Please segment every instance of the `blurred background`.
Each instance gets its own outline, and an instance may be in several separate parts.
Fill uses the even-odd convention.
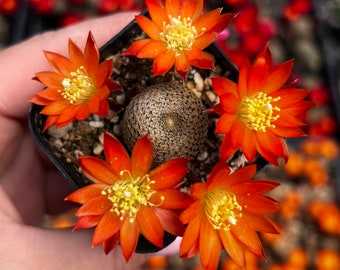
[[[274,179],[282,184],[269,195],[281,201],[282,211],[273,218],[281,230],[281,235],[261,234],[267,257],[266,261],[260,260],[247,253],[247,270],[340,270],[340,169],[339,146],[340,92],[340,0],[215,0],[205,1],[206,10],[223,6],[223,12],[238,12],[239,16],[233,22],[226,31],[219,35],[217,42],[228,57],[238,66],[244,57],[252,58],[269,42],[275,64],[294,58],[295,64],[291,80],[298,80],[299,87],[310,89],[309,100],[313,101],[317,106],[308,112],[306,132],[309,136],[302,139],[289,140],[290,156],[288,163],[277,168],[268,165],[257,177],[263,179]],[[89,18],[127,10],[143,10],[145,1],[139,0],[0,0],[0,50],[26,39],[38,33],[70,25]],[[183,260],[175,256],[153,256],[145,265],[143,269],[157,269],[200,270],[199,257]],[[46,217],[42,226],[61,228],[71,226],[74,222],[72,212],[56,217]],[[226,254],[222,253],[220,263],[220,270],[239,270],[238,266],[233,263]]]

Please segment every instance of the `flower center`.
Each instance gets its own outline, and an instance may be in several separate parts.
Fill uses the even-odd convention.
[[[194,41],[198,34],[196,28],[192,25],[192,21],[190,17],[184,18],[183,19],[179,16],[176,18],[169,16],[170,21],[169,25],[163,22],[163,32],[160,33],[160,39],[167,43],[167,47],[173,51],[174,51],[176,56],[179,56],[182,52],[186,50],[190,50],[194,42]],[[204,31],[204,29],[201,30]]]
[[[63,96],[64,99],[68,100],[70,104],[79,104],[84,103],[93,95],[95,88],[92,78],[87,75],[87,72],[84,66],[80,66],[75,72],[70,72],[71,78],[64,78],[62,82],[63,89],[57,91]]]
[[[251,96],[243,98],[242,103],[241,101],[239,112],[239,118],[244,124],[248,128],[253,130],[258,131],[266,132],[266,128],[270,127],[271,128],[275,128],[275,126],[272,122],[276,121],[280,117],[279,113],[275,115],[275,112],[279,112],[280,108],[272,105],[273,102],[277,102],[281,98],[279,97],[273,98],[262,92],[257,92]]]
[[[127,171],[123,171],[120,173],[122,177],[126,172],[127,176],[127,180],[122,180],[118,181],[113,185],[109,187],[102,191],[102,195],[106,195],[112,203],[111,211],[115,212],[120,218],[122,220],[126,217],[128,218],[129,222],[133,223],[135,219],[137,213],[141,205],[148,206],[155,206],[149,200],[151,196],[156,192],[151,189],[151,185],[155,182],[151,181],[148,175],[142,177],[132,178],[131,173]],[[162,196],[161,203],[164,199]]]
[[[205,197],[204,211],[209,220],[214,228],[218,230],[222,229],[226,231],[229,230],[231,225],[236,225],[238,218],[242,216],[242,207],[238,203],[235,195],[231,193],[224,191],[220,190],[216,190],[208,193]]]

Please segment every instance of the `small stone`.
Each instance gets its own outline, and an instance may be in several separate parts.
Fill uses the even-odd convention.
[[[101,121],[90,121],[88,122],[89,126],[90,126],[94,128],[102,128],[104,127],[104,123]]]
[[[103,151],[104,147],[103,148],[103,144],[98,143],[96,144],[95,145],[93,149],[93,153],[96,155],[100,155]]]
[[[69,130],[72,129],[73,125],[72,123],[69,124],[61,127],[57,127],[54,125],[47,129],[49,130],[47,131],[50,136],[56,138],[61,138],[66,135]]]
[[[206,96],[208,97],[209,101],[212,101],[210,102],[215,103],[217,99],[217,98],[216,94],[212,91],[206,91]]]
[[[197,72],[194,74],[194,78],[193,78],[196,85],[196,87],[195,87],[199,92],[203,91],[204,87],[204,81],[201,75]]]
[[[119,120],[120,119],[118,115],[114,115],[116,116],[112,116],[110,120],[110,122],[115,123],[117,123]]]
[[[121,130],[120,125],[116,124],[113,126],[113,131],[114,135],[119,136],[121,135]]]
[[[207,151],[203,151],[199,153],[198,152],[197,159],[198,161],[202,161],[206,160],[208,156],[208,152]]]
[[[123,105],[125,102],[125,95],[123,94],[119,94],[121,95],[117,95],[116,98],[116,102],[121,105]]]

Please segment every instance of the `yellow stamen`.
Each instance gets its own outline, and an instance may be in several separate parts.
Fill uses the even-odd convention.
[[[117,214],[122,221],[126,217],[132,224],[134,221],[137,213],[142,205],[147,206],[154,206],[154,204],[149,201],[150,197],[156,192],[151,189],[151,185],[156,182],[151,180],[147,174],[142,177],[132,178],[132,177],[129,171],[122,171],[121,174],[122,178],[124,175],[124,180],[117,181],[114,185],[110,186],[102,191],[102,195],[107,196],[112,203],[111,211]],[[161,201],[160,204],[164,201],[164,197],[160,197]]]
[[[226,230],[224,231],[230,230],[231,225],[236,226],[239,219],[242,215],[242,208],[239,204],[235,195],[231,193],[221,190],[216,190],[211,192],[210,192],[205,196],[204,201],[204,211],[209,220],[214,228],[218,230],[221,229]]]
[[[191,49],[195,40],[198,36],[197,29],[192,25],[192,21],[190,17],[182,18],[179,16],[176,18],[169,16],[170,21],[169,25],[163,22],[163,32],[160,33],[160,39],[167,43],[167,47],[173,51],[174,51],[176,56],[178,56],[183,53],[183,51]],[[205,29],[202,28],[203,33]]]
[[[274,98],[270,96],[263,92],[257,92],[251,96],[245,97],[241,102],[239,110],[239,118],[244,124],[248,128],[257,131],[266,132],[266,128],[270,127],[271,129],[276,127],[272,122],[276,121],[280,117],[279,113],[275,115],[275,112],[279,112],[280,108],[272,104],[280,100],[280,97]]]
[[[85,103],[93,94],[95,90],[94,82],[93,82],[92,78],[88,76],[87,72],[84,66],[80,66],[75,72],[70,72],[70,78],[64,78],[61,84],[62,84],[63,89],[57,91],[66,99],[71,104],[78,104]]]

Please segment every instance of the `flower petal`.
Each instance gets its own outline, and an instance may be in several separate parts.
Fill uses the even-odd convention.
[[[64,101],[64,99],[56,89],[50,88],[46,88],[36,93],[36,97],[39,97],[47,101],[44,102],[47,104],[48,104],[54,101]],[[65,104],[67,105],[66,101]]]
[[[235,114],[225,113],[223,113],[218,120],[216,126],[215,132],[218,134],[224,134],[229,133],[234,123],[237,119]]]
[[[183,224],[188,224],[189,222],[197,217],[201,211],[203,205],[203,201],[201,200],[197,200],[195,201],[181,213],[180,218]]]
[[[78,67],[82,66],[86,67],[86,62],[84,58],[83,54],[80,48],[70,39],[69,40],[68,45],[68,49],[70,60],[75,66],[76,68],[80,68]]]
[[[263,91],[262,89],[265,84],[266,83],[269,72],[270,66],[268,66],[272,63],[268,63],[265,54],[263,54],[257,56],[249,72],[248,81],[248,95],[250,95],[257,92]]]
[[[120,233],[120,243],[122,251],[126,261],[130,261],[129,260],[137,247],[138,239],[140,232],[139,228],[136,222],[130,222],[127,220],[125,220],[121,228]]]
[[[166,231],[173,235],[179,236],[183,236],[185,229],[184,225],[182,223],[179,219],[178,215],[173,212],[173,211],[156,207],[152,209],[156,215],[165,231]]]
[[[92,216],[90,215],[88,216],[83,216],[79,217],[79,218],[75,224],[73,230],[84,229],[92,228],[93,227],[97,225],[99,221],[102,217],[101,215],[96,215]]]
[[[112,135],[108,133],[104,133],[104,151],[107,162],[114,173],[114,174],[118,176],[124,171],[131,171],[130,158],[126,150],[123,146],[118,139],[117,139]]]
[[[175,66],[176,70],[185,73],[187,73],[190,67],[190,63],[186,57],[185,54],[180,54],[182,55],[177,56],[175,62]]]
[[[264,251],[260,240],[256,232],[248,227],[244,224],[240,222],[238,222],[236,226],[231,226],[231,232],[253,253],[259,257],[264,259],[265,257]]]
[[[262,91],[267,93],[268,94],[269,94],[278,89],[279,89],[285,84],[289,77],[291,73],[293,66],[294,60],[290,60],[283,63],[271,71],[269,75],[268,76],[266,83],[262,86]]]
[[[108,81],[111,74],[113,68],[113,64],[112,60],[107,60],[102,62],[101,62],[98,67],[99,68],[93,69],[91,72],[89,69],[89,75],[92,79],[93,78],[96,89],[97,88],[96,92],[100,92],[100,87],[102,87],[104,83],[105,83]],[[107,97],[106,95],[102,97]]]
[[[150,169],[152,165],[153,157],[153,146],[148,136],[143,136],[137,140],[133,148],[131,156],[131,171],[132,177],[136,178],[138,177],[142,177],[148,173],[149,173]]]
[[[173,187],[181,181],[187,172],[188,169],[187,164],[191,161],[187,158],[176,158],[171,160],[170,160],[160,165],[151,171],[149,175],[150,179],[155,181],[156,182],[152,186],[154,190],[160,190],[168,188]]]
[[[274,134],[270,132],[266,132],[262,134],[256,134],[256,139],[258,152],[267,160],[271,163],[277,166],[278,166],[278,158],[280,157],[284,159],[285,160],[287,160],[288,156],[288,148],[283,138],[278,137]]]
[[[88,74],[93,74],[94,70],[95,70],[98,68],[98,64],[100,59],[99,55],[99,51],[97,45],[91,32],[91,30],[88,35],[88,36],[85,47],[83,56],[86,62],[86,70],[90,73]]]
[[[105,214],[108,210],[112,208],[112,203],[108,200],[107,196],[101,195],[99,195],[87,201],[77,210],[76,215],[78,217],[90,215],[100,215]]]
[[[154,22],[158,29],[163,29],[163,21],[167,21],[168,20],[168,16],[166,12],[165,8],[163,4],[160,0],[146,0],[145,3],[153,22]]]
[[[143,39],[135,41],[130,47],[123,52],[122,51],[122,55],[130,55],[137,56],[142,47],[149,43],[152,40],[148,38],[147,39]]]
[[[229,15],[227,16],[223,16],[223,17],[220,15],[222,8],[216,8],[218,9],[211,10],[207,12],[206,12],[200,16],[193,22],[193,26],[196,28],[198,33],[211,32],[219,32],[225,29],[228,24],[230,21],[226,20]],[[223,21],[223,25],[219,25],[222,23]],[[202,29],[206,29],[203,32]]]
[[[96,183],[103,183],[108,185],[112,185],[118,178],[117,177],[111,170],[107,163],[103,160],[96,157],[88,156],[84,157],[79,157],[79,163],[84,173],[88,178]]]
[[[202,266],[206,269],[210,270],[217,269],[221,248],[221,242],[217,233],[217,232],[206,218],[202,218],[200,230],[200,240],[199,238],[200,246],[200,258]]]
[[[254,143],[255,131],[249,129],[245,129],[244,131],[244,135],[243,140],[241,143],[241,147],[245,156],[248,161],[248,162],[252,162],[255,160],[257,153],[257,145],[258,144]]]
[[[76,70],[79,67],[77,67],[67,58],[59,54],[53,52],[45,51],[44,50],[44,54],[46,58],[53,70],[59,73],[63,76],[67,78],[70,77],[70,73]]]
[[[193,201],[193,200],[190,195],[182,191],[169,189],[170,190],[164,190],[158,191],[150,198],[150,202],[154,203],[155,205],[160,204],[160,207],[168,209],[183,209],[189,206]]]
[[[254,194],[254,193],[259,194],[263,194],[272,190],[278,186],[279,185],[281,185],[277,182],[268,180],[253,180],[255,181],[244,182],[238,185],[233,186],[230,190],[234,193],[237,194],[241,195]]]
[[[238,97],[233,94],[235,93],[227,93],[220,97],[220,102],[223,109],[226,113],[232,114],[236,115],[233,117],[236,117],[237,116],[240,105],[240,102]]]
[[[107,254],[114,249],[117,244],[118,244],[120,236],[119,232],[116,233],[112,236],[103,242],[103,247],[105,254]]]
[[[192,0],[188,1],[182,1],[181,3],[180,10],[179,10],[181,18],[190,18],[194,21],[195,19],[201,15],[203,8],[203,0]]]
[[[198,215],[189,223],[185,230],[180,246],[180,257],[183,258],[189,258],[196,255],[199,250],[199,236],[201,224],[201,219],[202,219],[201,215]]]
[[[108,211],[103,215],[103,216],[95,229],[92,240],[92,245],[95,246],[107,240],[120,230],[122,226],[123,222],[118,215],[117,216],[114,212]]]
[[[35,74],[35,75],[40,82],[46,86],[53,88],[61,89],[63,88],[61,84],[64,78],[61,74],[55,72],[47,71],[42,71],[44,72],[39,72]],[[58,94],[60,95],[59,92]]]
[[[239,222],[242,222],[245,226],[250,228],[254,230],[254,231],[258,231],[266,233],[274,234],[278,234],[279,232],[275,225],[268,219],[265,217],[247,212],[244,211],[242,214],[242,217],[240,217]]]
[[[74,120],[76,115],[81,108],[81,106],[77,105],[70,105],[66,107],[63,112],[60,113],[58,117],[56,123],[57,127],[65,125],[70,123]]]
[[[222,186],[229,186],[229,180],[230,174],[230,170],[227,168],[223,168],[216,172],[211,179],[209,176],[208,188],[208,192],[216,189],[221,187]]]
[[[140,15],[137,15],[135,19],[138,24],[142,29],[151,39],[156,40],[160,40],[160,31],[162,28],[163,27],[159,27],[156,23],[156,21],[150,19],[144,16]],[[153,13],[152,13],[153,15],[155,14]],[[151,13],[150,14],[151,16]],[[158,15],[159,17],[159,14]]]
[[[75,191],[66,197],[65,200],[68,201],[77,202],[75,203],[83,204],[89,200],[100,195],[101,195],[102,190],[108,185],[102,184],[90,184]]]
[[[70,106],[69,102],[65,100],[60,100],[62,101],[52,102],[50,103],[45,106],[40,112],[40,113],[48,115],[57,115],[61,113],[63,113],[66,108],[70,107]]]
[[[240,66],[238,82],[238,90],[239,96],[241,99],[248,94],[248,76],[250,69],[250,63],[248,59],[246,57]]]
[[[245,259],[244,248],[242,243],[229,231],[219,230],[218,232],[221,240],[223,244],[223,246],[230,256],[239,266],[244,267],[246,263]]]
[[[220,77],[211,77],[213,88],[216,94],[220,97],[228,93],[232,93],[236,94],[237,92],[237,84],[234,82],[226,78]]]
[[[163,247],[163,241],[164,231],[162,225],[157,216],[150,207],[145,206],[141,206],[137,214],[136,219],[137,222],[139,226],[141,233],[143,234],[146,239],[158,247]]]
[[[256,195],[248,196],[238,195],[237,198],[237,202],[245,209],[249,212],[257,215],[261,215],[272,214],[277,213],[280,209],[280,203],[268,197],[264,196]]]
[[[190,61],[191,65],[198,68],[203,69],[208,69],[213,70],[214,68],[214,63],[213,58],[209,55],[203,52],[200,58],[194,59]]]
[[[280,97],[280,100],[279,100],[272,104],[279,107],[280,108],[288,108],[302,101],[309,93],[309,91],[304,89],[292,88],[288,88],[284,89],[281,89],[277,91],[271,93],[270,96],[274,98]]]
[[[181,0],[166,0],[165,3],[165,9],[167,16],[163,17],[163,20],[166,17],[171,16],[172,18],[176,18],[180,15],[181,9]]]
[[[245,166],[237,170],[228,177],[228,181],[225,181],[225,185],[224,186],[229,189],[236,185],[240,185],[239,184],[248,182],[253,178],[256,173],[256,165],[252,165],[254,164],[246,166]]]
[[[163,53],[159,54],[154,60],[153,65],[153,72],[155,76],[164,74],[168,72],[171,69],[175,62],[176,58],[173,52],[169,50],[168,50]]]
[[[141,47],[137,55],[138,58],[156,58],[159,54],[163,53],[167,50],[166,45],[164,42],[156,40],[150,40],[150,41],[146,43],[143,47]]]
[[[232,144],[232,142],[230,138],[230,134],[226,133],[222,141],[220,149],[220,158],[225,161],[229,159],[238,149],[239,147]]]

